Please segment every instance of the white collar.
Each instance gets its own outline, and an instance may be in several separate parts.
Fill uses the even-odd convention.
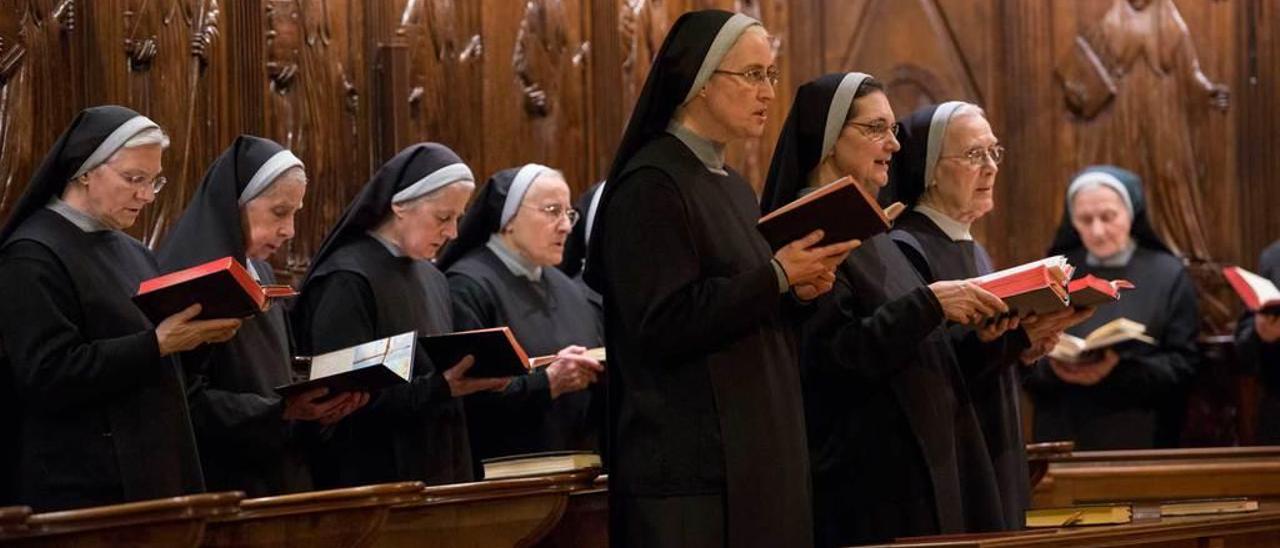
[[[914,209],[924,215],[934,222],[952,241],[972,241],[973,238],[970,232],[970,224],[961,222],[953,219],[944,213],[936,209],[924,204],[917,204]]]

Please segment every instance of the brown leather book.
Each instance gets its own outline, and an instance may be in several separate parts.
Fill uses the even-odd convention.
[[[509,327],[497,327],[422,337],[419,342],[438,370],[444,370],[452,367],[467,355],[472,355],[476,361],[466,376],[478,378],[498,378],[527,374],[531,367],[531,362],[526,352],[515,338]]]
[[[820,246],[855,239],[863,240],[890,230],[891,222],[874,198],[847,176],[822,187],[760,218],[758,222],[758,228],[774,251],[819,229],[825,231]]]

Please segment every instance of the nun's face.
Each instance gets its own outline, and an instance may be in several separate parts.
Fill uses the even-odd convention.
[[[163,148],[160,144],[120,149],[105,163],[89,171],[82,180],[70,184],[83,183],[83,205],[86,212],[112,228],[120,230],[128,228],[135,223],[142,208],[154,201],[156,194],[152,183],[161,175]]]
[[[573,225],[573,216],[569,187],[562,177],[552,172],[545,172],[536,178],[527,191],[517,212],[502,232],[504,241],[524,257],[539,266],[555,266],[563,260],[565,243]]]
[[[845,123],[833,148],[833,158],[839,174],[850,175],[873,195],[887,183],[890,158],[902,147],[890,129],[897,120],[884,93],[877,91],[854,100],[851,110],[857,114]]]
[[[242,228],[246,238],[246,253],[249,258],[266,260],[295,235],[295,219],[297,212],[301,210],[306,189],[305,177],[300,170],[289,170],[276,179],[264,192],[248,202],[241,209]]]
[[[392,206],[396,221],[397,242],[406,255],[416,260],[428,260],[434,258],[445,244],[458,235],[458,222],[475,187],[468,181],[457,181],[416,200]]]
[[[985,151],[999,143],[985,117],[975,112],[957,114],[949,123],[935,171],[936,186],[928,190],[936,200],[935,205],[954,219],[969,224],[994,209],[994,186],[999,167]],[[967,156],[974,155],[981,154],[981,162],[975,165]]]
[[[712,136],[724,141],[761,137],[764,133],[768,108],[775,96],[773,85],[767,76],[770,69],[774,69],[772,48],[767,34],[762,27],[754,26],[744,31],[735,44],[725,56],[717,69],[704,88],[708,113],[724,135]],[[749,75],[766,76],[762,81],[753,81]]]
[[[1110,257],[1124,250],[1129,246],[1132,218],[1122,198],[1114,189],[1099,184],[1079,189],[1072,198],[1071,208],[1072,214],[1071,221],[1089,253],[1097,257]]]

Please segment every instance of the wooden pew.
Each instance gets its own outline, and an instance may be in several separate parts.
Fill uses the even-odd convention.
[[[25,519],[25,529],[11,532],[0,532],[0,541],[7,546],[34,547],[93,547],[120,546],[143,547],[193,547],[198,545],[203,535],[207,520],[213,517],[236,513],[243,495],[240,491],[194,495],[32,515]]]
[[[12,506],[10,507],[0,507],[0,539],[6,533],[16,533],[26,531],[26,522],[31,513],[31,508],[24,506]]]
[[[537,546],[541,548],[608,548],[609,544],[608,526],[609,522],[608,506],[607,475],[603,475],[595,479],[590,488],[569,493],[568,506],[559,522]]]
[[[440,548],[533,546],[558,524],[568,507],[571,493],[592,489],[598,469],[573,473],[429,487],[423,489],[421,501],[395,506],[373,545],[380,547],[409,547]]]
[[[1169,517],[1120,525],[1038,530],[1010,533],[925,537],[901,540],[892,544],[880,545],[902,548],[946,547],[951,548],[1091,547],[1204,548],[1247,548],[1280,546],[1280,505],[1264,502],[1258,512],[1215,516]]]
[[[349,547],[367,546],[377,535],[393,505],[416,501],[422,498],[423,484],[419,482],[403,482],[242,500],[239,513],[210,520],[202,545],[212,547],[285,547],[316,548],[332,546]]]
[[[1033,491],[1033,507],[1055,507],[1111,501],[1150,501],[1180,499],[1248,496],[1257,498],[1280,497],[1280,447],[1232,447],[1227,448],[1078,452],[1053,460],[1045,477]]]

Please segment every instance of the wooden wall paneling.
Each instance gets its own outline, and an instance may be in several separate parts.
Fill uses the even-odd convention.
[[[529,0],[519,9],[510,9],[510,0],[485,0],[482,27],[485,46],[483,122],[479,129],[485,136],[484,161],[480,163],[483,178],[496,171],[530,162],[542,163],[561,170],[575,193],[595,182],[589,170],[587,135],[584,129],[587,113],[586,103],[588,46],[585,41],[582,12],[587,4],[579,0]]]
[[[71,49],[58,47],[58,41],[69,33],[72,21],[63,22],[52,17],[50,7],[38,2],[24,1],[13,3],[0,13],[0,220],[6,216],[26,185],[27,179],[43,155],[41,145],[50,138],[36,129],[64,123],[71,118],[67,113],[77,101],[72,96],[72,89],[63,88],[63,94],[54,94],[50,88],[54,67],[45,62],[53,55],[66,56]],[[64,75],[63,83],[72,75]]]
[[[1240,74],[1235,94],[1237,111],[1243,114],[1238,117],[1237,135],[1241,217],[1237,222],[1242,224],[1241,262],[1256,269],[1259,253],[1268,245],[1280,237],[1280,215],[1275,211],[1280,202],[1280,153],[1280,132],[1276,131],[1276,121],[1280,119],[1280,103],[1276,99],[1280,84],[1280,28],[1275,23],[1280,20],[1280,4],[1270,0],[1239,0],[1240,8],[1237,17],[1236,41],[1239,45],[1237,55]]]

